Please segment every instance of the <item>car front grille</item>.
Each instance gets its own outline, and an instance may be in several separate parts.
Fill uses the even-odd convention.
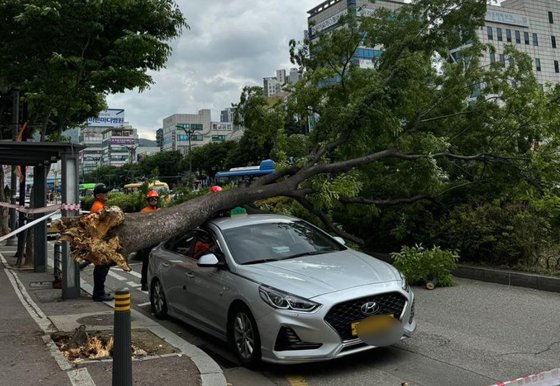
[[[325,317],[325,321],[336,330],[343,341],[357,338],[352,335],[351,324],[362,320],[371,315],[364,315],[361,311],[362,305],[368,302],[377,302],[378,308],[374,315],[392,314],[397,318],[399,318],[406,303],[406,299],[402,294],[395,292],[369,296],[351,300],[334,305],[329,311]]]

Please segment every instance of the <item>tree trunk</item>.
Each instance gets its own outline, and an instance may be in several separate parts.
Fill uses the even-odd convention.
[[[117,228],[111,233],[119,237],[120,246],[123,250],[122,254],[126,256],[132,252],[140,250],[175,236],[186,230],[194,228],[200,225],[208,219],[222,211],[247,203],[276,196],[288,195],[293,189],[288,180],[284,182],[258,187],[239,188],[210,194],[186,202],[174,207],[165,208],[158,211],[146,214],[135,213],[125,214],[125,223]]]
[[[265,186],[259,186],[229,190],[205,195],[170,208],[166,208],[150,213],[135,213],[123,214],[118,207],[109,207],[99,214],[90,214],[82,217],[64,218],[57,222],[61,235],[60,239],[69,241],[73,258],[79,262],[84,259],[96,264],[107,264],[114,262],[125,271],[131,270],[125,258],[131,253],[152,246],[200,225],[209,218],[223,211],[243,204],[270,197],[288,195],[293,189],[292,181],[287,180],[280,183],[275,183]]]

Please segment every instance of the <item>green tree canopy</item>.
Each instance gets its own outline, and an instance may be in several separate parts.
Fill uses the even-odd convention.
[[[186,25],[185,19],[173,0],[93,0],[89,1],[73,0],[0,0],[0,54],[4,63],[0,67],[0,88],[5,90],[18,89],[28,105],[30,125],[41,128],[43,134],[52,131],[60,133],[67,128],[81,124],[90,116],[94,116],[105,107],[105,95],[136,88],[142,91],[153,82],[147,71],[161,69],[172,52],[168,41],[178,36]]]
[[[483,26],[486,1],[419,0],[393,11],[379,9],[370,17],[357,19],[349,16],[340,20],[346,27],[319,34],[319,38],[313,42],[291,42],[292,60],[302,68],[303,78],[294,88],[287,102],[270,106],[260,94],[249,88],[244,90],[238,108],[245,126],[259,137],[258,143],[270,142],[275,159],[288,168],[278,178],[317,168],[328,170],[329,174],[307,179],[292,197],[324,220],[341,222],[364,238],[372,237],[372,228],[363,225],[377,222],[387,227],[380,232],[372,225],[375,235],[407,240],[406,235],[427,234],[418,221],[430,221],[469,199],[490,202],[496,197],[522,200],[557,192],[558,119],[560,111],[554,107],[559,95],[557,88],[540,88],[535,79],[530,57],[515,51],[511,45],[506,48],[507,64],[497,63],[483,67],[479,61],[483,53],[494,48],[479,43],[475,30]],[[293,146],[286,139],[294,121],[301,123],[313,122],[308,138],[312,149],[309,154],[289,163]],[[353,57],[357,48],[363,46],[381,48],[383,53],[366,68],[357,66]],[[389,216],[379,221],[380,210]],[[416,202],[414,207],[402,207]]]

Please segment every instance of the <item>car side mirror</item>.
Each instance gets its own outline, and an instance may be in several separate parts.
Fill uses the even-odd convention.
[[[197,265],[200,267],[219,267],[223,266],[223,263],[218,260],[217,256],[213,253],[209,253],[202,255],[198,260]]]
[[[343,245],[345,245],[345,241],[342,237],[338,236],[333,236],[333,240],[334,239],[338,242]]]

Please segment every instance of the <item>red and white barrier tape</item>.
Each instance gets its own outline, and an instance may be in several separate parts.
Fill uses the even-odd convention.
[[[536,374],[530,375],[510,381],[502,382],[492,385],[493,386],[520,386],[524,385],[539,386],[555,386],[560,385],[560,368],[556,368],[549,371],[543,372]]]
[[[29,208],[24,206],[12,204],[4,202],[0,202],[0,207],[4,207],[14,209],[23,213],[33,214],[40,213],[47,213],[60,210],[75,211],[80,210],[80,204],[60,204],[39,208]]]

